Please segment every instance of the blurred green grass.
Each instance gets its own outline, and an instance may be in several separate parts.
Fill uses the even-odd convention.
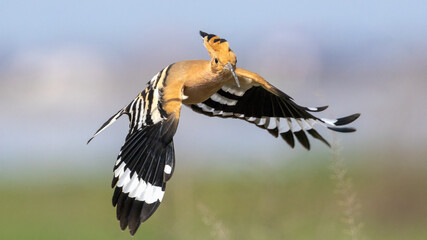
[[[348,226],[342,221],[344,209],[338,204],[340,197],[336,192],[336,182],[332,179],[331,161],[328,156],[315,159],[294,159],[278,165],[274,164],[253,163],[243,169],[211,168],[178,165],[172,180],[168,183],[164,201],[154,215],[140,227],[134,239],[352,239],[346,232]],[[105,171],[97,177],[86,175],[72,177],[44,176],[43,180],[32,178],[22,181],[6,181],[4,178],[0,184],[0,239],[130,239],[130,233],[121,231],[115,217],[115,210],[111,205],[112,190],[109,185],[112,172]],[[346,161],[348,173],[353,180],[354,190],[361,207],[357,218],[363,225],[361,235],[368,239],[426,239],[427,233],[427,178],[425,167],[403,167],[393,162],[373,163],[367,158],[362,161]],[[360,158],[355,153],[354,158]]]

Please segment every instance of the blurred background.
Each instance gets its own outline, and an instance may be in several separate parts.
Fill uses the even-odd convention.
[[[130,234],[121,232],[110,202],[112,194],[110,187],[113,163],[127,133],[127,117],[123,118],[87,145],[87,141],[103,122],[132,100],[158,71],[173,62],[191,59],[209,59],[198,31],[213,33],[228,40],[238,59],[238,66],[257,73],[294,98],[301,106],[330,106],[318,116],[330,118],[340,117],[359,112],[363,114],[353,125],[358,131],[351,134],[334,134],[322,129],[318,130],[335,145],[332,150],[312,139],[312,151],[307,151],[299,145],[292,149],[283,141],[245,122],[205,117],[183,107],[179,127],[175,139],[177,166],[161,207],[139,230],[134,239],[427,239],[427,211],[427,129],[424,125],[427,121],[427,3],[423,1],[359,1],[355,3],[339,1],[231,1],[197,2],[184,0],[176,2],[109,1],[63,2],[47,0],[32,2],[1,0],[0,5],[0,134],[0,239],[129,239]]]

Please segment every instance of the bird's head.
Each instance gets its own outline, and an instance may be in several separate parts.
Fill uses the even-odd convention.
[[[204,41],[204,45],[208,51],[211,58],[211,68],[213,72],[221,72],[226,71],[231,72],[236,82],[237,86],[239,86],[239,82],[237,77],[235,73],[236,63],[237,61],[236,56],[232,50],[230,49],[229,44],[226,40],[219,37],[213,34],[208,34],[200,30],[200,34]]]

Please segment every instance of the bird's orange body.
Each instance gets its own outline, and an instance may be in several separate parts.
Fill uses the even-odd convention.
[[[212,60],[190,60],[177,62],[168,66],[153,77],[144,90],[128,105],[114,115],[95,133],[94,137],[124,114],[128,115],[130,120],[129,133],[116,161],[112,186],[116,188],[113,197],[113,204],[117,210],[117,217],[123,230],[128,226],[132,235],[136,232],[140,224],[148,219],[155,211],[162,200],[167,182],[173,174],[175,162],[173,139],[179,120],[182,103],[197,112],[209,116],[242,119],[266,130],[276,137],[280,136],[293,148],[295,144],[295,137],[305,148],[310,149],[310,145],[306,133],[328,145],[330,144],[312,127],[316,124],[325,126],[332,130],[342,132],[353,132],[353,128],[339,127],[349,123],[358,118],[360,114],[354,114],[347,117],[336,119],[318,118],[309,113],[323,111],[326,107],[311,108],[299,106],[293,99],[269,83],[258,74],[236,67],[237,60],[227,41],[215,35],[200,32],[210,56]]]

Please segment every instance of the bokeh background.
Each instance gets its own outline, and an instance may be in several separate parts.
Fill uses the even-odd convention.
[[[351,134],[332,134],[328,131],[320,130],[335,145],[331,150],[318,141],[312,141],[312,151],[307,151],[300,146],[290,149],[282,139],[275,139],[262,130],[242,121],[208,118],[184,108],[175,140],[177,165],[174,176],[168,185],[163,203],[154,216],[140,227],[135,239],[427,239],[427,129],[424,125],[427,121],[427,3],[423,1],[261,1],[103,1],[97,0],[81,2],[44,0],[33,2],[1,0],[0,5],[0,233],[0,239],[130,239],[129,234],[120,231],[110,200],[112,193],[110,186],[113,163],[127,132],[127,119],[123,118],[86,146],[87,141],[103,122],[137,95],[154,74],[170,63],[188,59],[209,59],[198,33],[199,29],[227,39],[238,58],[238,66],[256,72],[291,96],[301,105],[312,106],[330,105],[318,116],[333,118],[359,112],[363,115],[352,125],[359,130]]]

